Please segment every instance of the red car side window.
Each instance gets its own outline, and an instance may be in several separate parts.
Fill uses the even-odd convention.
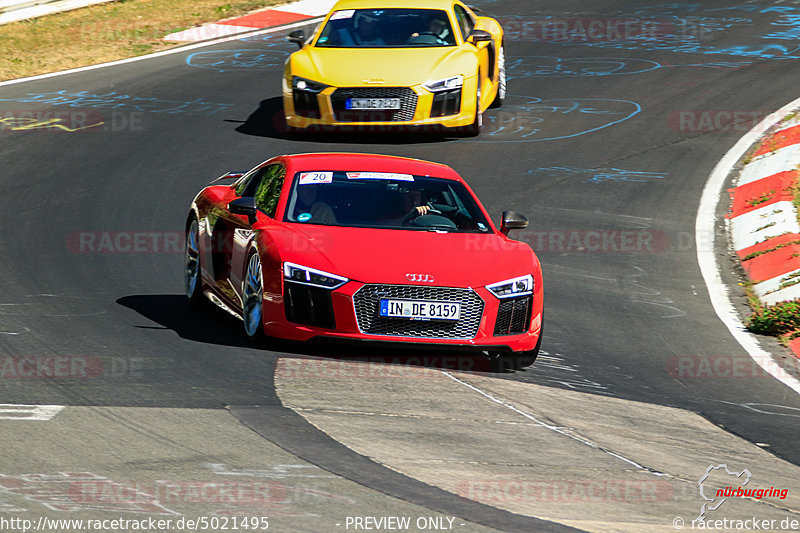
[[[270,217],[274,218],[283,184],[285,176],[285,169],[283,165],[277,164],[275,165],[269,165],[255,188],[253,196],[256,198],[256,204],[259,209]]]

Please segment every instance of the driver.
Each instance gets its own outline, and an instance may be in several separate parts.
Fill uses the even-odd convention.
[[[434,17],[429,20],[428,31],[423,33],[431,34],[441,41],[446,43],[449,32],[447,21],[438,17]],[[411,35],[412,38],[420,36],[421,32],[416,32]]]
[[[385,46],[385,41],[379,36],[378,18],[367,11],[358,11],[354,20],[354,24],[356,31],[356,40],[359,45]]]
[[[416,211],[417,216],[425,215],[430,211],[431,207],[427,205],[418,205],[422,203],[422,191],[418,189],[410,190],[403,193],[403,198],[405,203],[404,206],[408,214],[414,214],[411,212]]]
[[[297,193],[297,198],[295,210],[295,218],[302,222],[311,222],[316,224],[329,225],[335,225],[337,222],[335,215],[329,205],[323,202],[317,201],[318,191],[319,184],[304,184],[298,186]],[[307,220],[301,220],[301,215],[305,215]]]
[[[393,193],[387,200],[388,213],[384,221],[388,225],[400,226],[414,218],[427,214],[432,208],[427,205],[418,205],[422,203],[422,192],[419,190],[408,190],[397,193]]]

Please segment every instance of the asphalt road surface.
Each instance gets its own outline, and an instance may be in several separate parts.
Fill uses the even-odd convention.
[[[541,505],[530,510],[466,496],[445,472],[391,463],[393,457],[432,461],[481,437],[482,456],[452,458],[461,465],[482,463],[481,478],[517,479],[518,470],[546,463],[553,472],[584,463],[599,447],[551,443],[533,447],[525,432],[546,421],[518,423],[488,410],[490,400],[458,382],[460,375],[419,366],[393,373],[385,369],[409,353],[277,345],[254,347],[243,340],[240,323],[220,312],[188,310],[182,291],[182,229],[191,197],[212,179],[228,171],[245,170],[276,154],[350,150],[420,158],[449,164],[466,178],[496,220],[506,208],[529,215],[531,227],[516,236],[534,246],[543,264],[546,288],[544,353],[533,367],[519,373],[465,372],[476,389],[523,403],[536,395],[551,411],[549,420],[575,415],[572,399],[591,398],[578,411],[602,407],[653,438],[679,430],[663,413],[686,413],[698,430],[685,437],[683,453],[691,455],[698,443],[734,438],[745,457],[776,472],[800,466],[800,397],[788,387],[760,373],[715,314],[697,264],[694,231],[700,193],[714,165],[758,120],[797,97],[800,2],[696,3],[486,0],[475,3],[506,26],[509,88],[506,106],[487,112],[485,130],[476,140],[413,135],[323,135],[294,138],[281,131],[280,80],[284,58],[295,49],[279,31],[131,63],[0,87],[0,357],[4,360],[0,399],[3,404],[67,406],[47,421],[0,420],[4,453],[0,461],[0,516],[104,517],[116,513],[125,516],[270,516],[272,530],[332,531],[358,528],[347,516],[404,516],[431,519],[420,529],[562,531],[570,525],[591,530],[627,530],[580,520],[580,505],[565,515]],[[721,244],[715,252],[738,308],[747,310],[735,266],[724,244],[723,206],[717,217]],[[232,483],[238,499],[185,495],[222,482]],[[613,497],[588,518],[622,523]],[[697,458],[696,479],[710,462],[726,463],[731,447]],[[142,497],[98,495],[107,488],[134,487]],[[788,365],[785,352],[774,340],[762,339],[780,365]],[[37,361],[40,376],[20,375],[22,358]],[[350,364],[370,367],[364,380],[341,369]],[[322,356],[320,366],[290,370],[310,356]],[[398,417],[425,422],[392,432]],[[436,379],[405,379],[416,372],[434,372]],[[594,24],[594,34],[564,38]],[[647,471],[632,449],[625,457]],[[370,436],[383,439],[384,449],[373,449]],[[675,515],[662,514],[665,527]]]

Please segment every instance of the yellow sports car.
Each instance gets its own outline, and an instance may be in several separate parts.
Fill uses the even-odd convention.
[[[489,107],[502,105],[506,92],[505,53],[502,26],[493,18],[478,16],[459,0],[340,0],[309,38],[300,30],[290,33],[288,39],[302,47],[286,60],[283,82],[283,103],[287,128],[297,130],[325,125],[344,126],[353,131],[374,131],[381,127],[441,125],[467,135],[478,135],[483,121],[482,114]]]

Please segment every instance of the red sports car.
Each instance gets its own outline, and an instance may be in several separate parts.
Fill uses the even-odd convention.
[[[487,356],[508,358],[516,369],[532,364],[540,348],[542,331],[543,289],[540,263],[529,245],[507,238],[508,231],[527,227],[527,218],[506,210],[499,231],[464,180],[449,166],[412,159],[377,155],[331,153],[278,156],[243,174],[229,173],[202,190],[193,201],[186,222],[185,283],[187,297],[194,303],[206,298],[243,320],[245,334],[252,339],[264,336],[300,341],[323,338],[412,343],[482,352]],[[217,184],[226,179],[236,179],[232,184]]]

